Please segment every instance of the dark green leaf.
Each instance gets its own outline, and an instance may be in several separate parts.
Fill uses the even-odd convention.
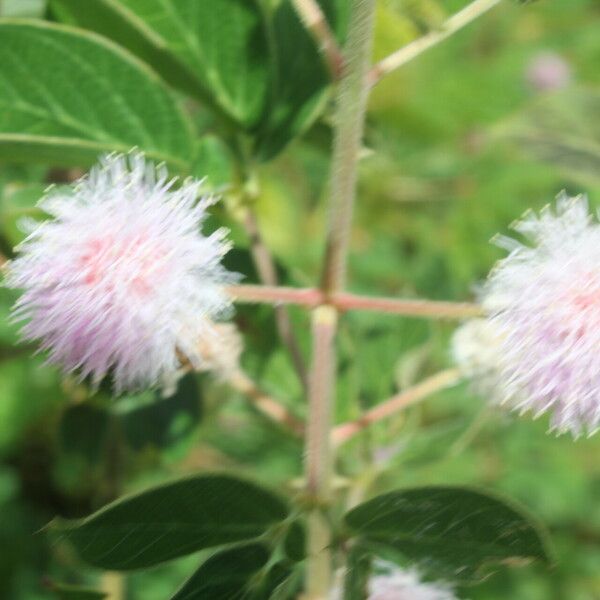
[[[172,395],[165,398],[161,397],[159,392],[149,393],[146,403],[142,398],[131,397],[120,400],[119,412],[125,437],[129,445],[135,449],[142,449],[148,446],[161,447],[166,447],[192,431],[200,419],[202,414],[199,388],[194,374],[188,374],[178,382],[177,391]],[[137,398],[141,401],[141,405],[135,405],[129,409],[129,405],[134,403]]]
[[[53,0],[54,4],[63,10],[62,15],[69,17],[78,24],[114,39],[145,60],[170,83],[203,100],[207,99],[233,120],[245,127],[255,125],[264,110],[269,76],[268,45],[266,28],[259,0],[213,0],[209,2],[194,0],[88,0],[84,3],[79,0]]]
[[[270,556],[269,548],[263,544],[257,543],[229,549],[216,553],[203,563],[200,567],[171,598],[171,600],[240,600],[248,598],[248,593],[251,582],[266,565]]]
[[[0,157],[12,160],[32,160],[54,164],[87,166],[95,161],[99,153],[110,151],[127,151],[136,146],[154,159],[167,161],[175,170],[188,172],[191,150],[191,130],[182,112],[154,73],[130,54],[107,40],[86,32],[42,22],[0,20]]]
[[[272,17],[273,59],[273,68],[271,98],[264,119],[257,132],[257,154],[264,160],[274,157],[290,141],[309,127],[319,115],[327,98],[330,76],[314,41],[301,22],[290,0],[282,0]],[[346,24],[348,7],[348,3],[337,0],[318,0],[333,29],[341,35]]]
[[[252,483],[229,476],[213,474],[191,477],[149,489],[139,494],[123,498],[84,519],[75,521],[54,520],[49,527],[70,541],[84,560],[93,565],[107,569],[126,570],[148,567],[167,560],[186,555],[201,549],[243,540],[248,540],[264,534],[268,528],[286,518],[288,509],[282,500],[270,492]]]
[[[283,560],[272,565],[266,573],[259,579],[257,579],[252,588],[249,600],[293,600],[298,597],[299,589],[299,584],[298,571],[294,572],[288,563]]]
[[[549,558],[544,534],[537,523],[519,507],[478,491],[457,487],[427,487],[392,492],[375,498],[357,507],[345,516],[345,520],[350,529],[363,540],[370,543],[376,551],[396,551],[434,571],[437,577],[458,580],[477,580],[487,574],[488,568],[492,563],[519,564],[536,559],[548,562]]]
[[[287,557],[296,562],[303,560],[306,555],[306,535],[305,528],[302,522],[298,520],[292,522],[286,534],[284,542],[284,550]]]
[[[82,587],[63,584],[58,584],[52,583],[51,588],[58,600],[102,600],[107,597],[107,593],[97,590],[90,589]]]
[[[344,580],[344,600],[366,600],[367,596],[367,586],[371,568],[371,562],[370,558],[360,546],[354,546],[348,553],[346,569],[346,574]]]
[[[91,462],[99,458],[104,447],[109,424],[109,415],[106,410],[86,403],[69,407],[63,414],[60,426],[60,437],[64,451],[81,455]]]

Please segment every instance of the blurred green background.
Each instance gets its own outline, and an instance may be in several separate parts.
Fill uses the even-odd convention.
[[[596,0],[542,0],[523,6],[507,0],[479,21],[387,78],[375,89],[371,101],[350,260],[349,288],[362,293],[466,300],[502,253],[488,242],[527,209],[544,207],[563,188],[571,194],[588,193],[592,204],[600,202],[600,2]],[[98,574],[84,569],[60,540],[49,540],[40,529],[56,515],[73,517],[87,514],[115,495],[176,474],[211,468],[245,470],[269,485],[293,488],[301,474],[302,447],[296,440],[274,429],[225,386],[205,376],[186,380],[173,398],[159,399],[150,394],[113,401],[101,393],[90,399],[86,389],[47,366],[27,348],[16,345],[17,329],[7,321],[13,294],[0,289],[0,598],[22,600],[53,598],[48,581],[94,582]],[[374,493],[395,486],[436,483],[476,484],[521,500],[550,530],[556,551],[556,566],[549,571],[535,565],[501,572],[477,587],[459,591],[463,599],[600,600],[600,436],[578,440],[547,435],[547,420],[534,421],[498,411],[464,385],[436,396],[354,441],[343,453],[338,464],[340,495]],[[337,419],[344,420],[449,364],[448,341],[453,325],[366,314],[345,315],[341,327]],[[318,276],[324,229],[329,133],[327,116],[276,160],[260,167],[257,211],[263,233],[291,284],[313,285]],[[305,409],[301,390],[285,353],[279,349],[270,309],[243,307],[236,317],[246,337],[245,366],[267,390],[287,400],[301,415]],[[48,183],[66,175],[46,167],[3,164],[0,168],[0,242],[5,255],[22,237],[17,220],[35,213],[34,205]],[[382,57],[438,23],[466,3],[455,0],[379,0],[375,57]],[[163,600],[175,589],[198,559],[193,557],[126,578],[128,600]],[[44,4],[33,0],[0,0],[4,16],[43,16]],[[306,314],[292,313],[304,348],[308,349]],[[241,251],[229,259],[251,281],[252,269]],[[247,245],[246,236],[236,223],[219,214],[231,227],[240,249]]]

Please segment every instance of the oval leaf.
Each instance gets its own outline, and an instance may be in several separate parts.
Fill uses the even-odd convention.
[[[345,516],[347,526],[376,552],[394,551],[420,563],[423,567],[434,571],[438,579],[443,578],[466,581],[479,579],[486,574],[487,567],[493,563],[520,564],[534,559],[549,560],[545,537],[536,523],[523,510],[494,497],[474,490],[456,487],[426,487],[397,491],[379,496],[355,508]]]
[[[187,172],[192,148],[191,130],[183,114],[158,77],[142,63],[112,42],[93,34],[70,28],[37,21],[0,20],[0,156],[15,160],[34,160],[53,164],[86,166],[94,162],[99,154],[108,151],[128,151],[135,145],[153,159],[165,161],[178,171]]]
[[[230,118],[245,127],[254,125],[262,114],[267,96],[269,72],[268,41],[267,30],[259,0],[214,0],[210,2],[194,0],[87,0],[84,4],[79,0],[53,0],[53,6],[60,8],[59,16],[72,20],[82,26],[111,37],[151,64],[165,80],[185,91],[211,103]]]
[[[203,600],[207,599],[216,600],[241,600],[247,598],[250,584],[260,570],[264,568],[269,560],[270,554],[268,547],[263,544],[256,543],[229,549],[216,553],[204,562],[199,568],[172,597],[171,600]]]
[[[316,44],[300,20],[290,0],[280,2],[272,17],[272,34],[274,49],[273,53],[270,103],[268,107],[263,121],[257,131],[257,143],[256,152],[261,159],[267,160],[279,153],[287,143],[305,131],[316,119],[324,107],[331,78],[325,66]],[[349,4],[344,0],[317,0],[334,31],[341,40],[348,17]]]
[[[287,517],[287,505],[278,497],[255,484],[226,475],[201,475],[172,482],[117,501],[85,519],[74,521],[54,520],[49,527],[71,542],[81,557],[91,565],[114,570],[127,570],[147,567],[206,548],[238,541],[252,539],[265,533],[268,528]]]

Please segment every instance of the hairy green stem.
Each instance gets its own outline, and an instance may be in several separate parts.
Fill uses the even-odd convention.
[[[343,289],[345,282],[347,256],[356,189],[357,167],[361,146],[369,89],[367,85],[367,76],[370,64],[370,56],[372,47],[375,0],[354,0],[347,44],[345,50],[345,71],[339,85],[334,125],[334,143],[330,183],[330,212],[326,246],[326,253],[322,275],[321,288],[326,292],[333,292]]]
[[[313,310],[312,321],[313,349],[309,386],[309,416],[307,424],[305,445],[306,477],[307,493],[313,506],[308,518],[308,547],[306,593],[305,600],[326,600],[331,584],[332,567],[330,549],[330,534],[325,512],[330,501],[332,469],[332,457],[330,436],[333,408],[333,391],[335,376],[335,357],[334,344],[337,325],[337,312],[333,307],[322,305]]]
[[[337,309],[327,303],[328,295],[341,290],[344,286],[348,248],[354,201],[356,192],[357,166],[363,131],[369,89],[367,81],[373,35],[375,0],[353,0],[348,39],[344,53],[344,69],[338,90],[334,128],[334,143],[330,182],[330,213],[320,290],[323,294],[323,303],[314,309],[312,317],[313,337],[312,365],[309,380],[309,409],[305,449],[307,492],[314,505],[308,517],[308,531],[305,600],[328,600],[332,582],[332,565],[330,549],[331,534],[326,514],[330,501],[332,469],[332,447],[330,437],[332,424],[336,358],[334,345],[337,326]]]

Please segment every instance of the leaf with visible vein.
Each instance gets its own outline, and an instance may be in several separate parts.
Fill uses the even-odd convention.
[[[110,41],[88,32],[42,22],[0,19],[0,156],[12,160],[29,160],[60,165],[88,166],[94,162],[99,154],[111,151],[126,152],[137,146],[152,159],[167,162],[175,170],[187,173],[192,149],[191,126],[162,82],[150,69],[133,56]]]

